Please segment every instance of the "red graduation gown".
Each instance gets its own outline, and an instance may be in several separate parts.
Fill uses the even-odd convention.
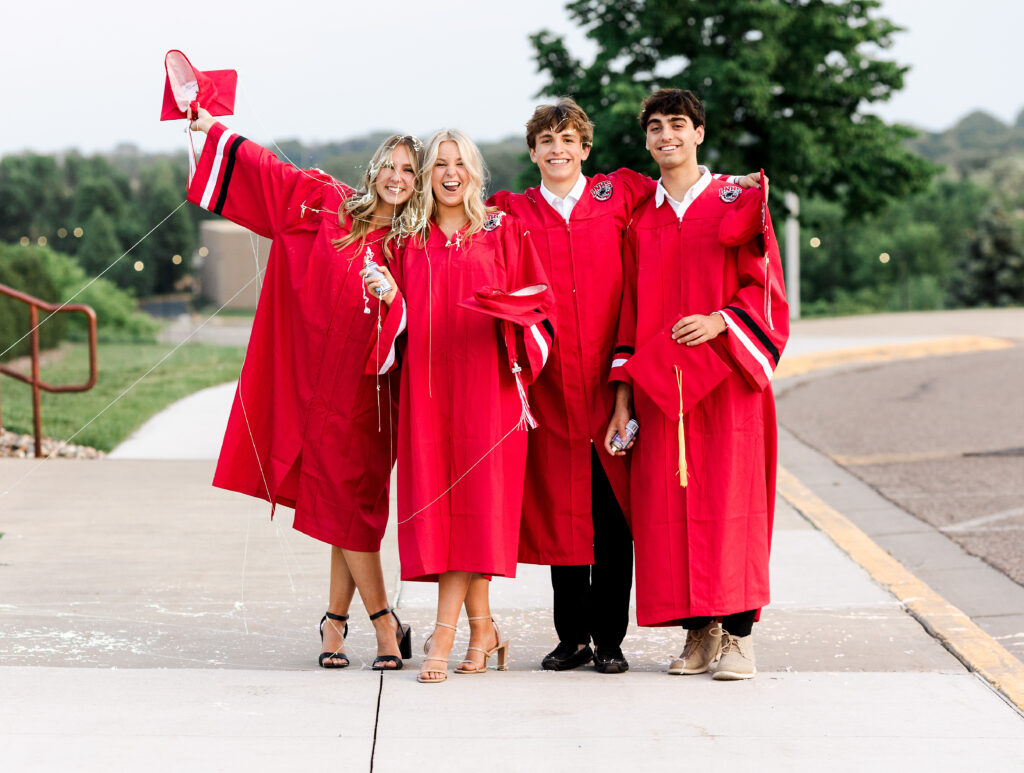
[[[692,204],[680,224],[668,202],[656,208],[653,197],[638,211],[627,234],[626,283],[613,380],[632,381],[623,367],[632,354],[665,326],[686,315],[722,310],[729,330],[708,343],[730,366],[730,373],[694,406],[686,406],[685,427],[688,486],[681,488],[678,478],[678,415],[666,415],[638,385],[634,390],[635,410],[641,429],[632,453],[632,524],[636,554],[637,623],[644,626],[668,625],[687,617],[723,615],[761,608],[770,601],[768,566],[775,496],[776,422],[770,379],[788,337],[788,313],[782,285],[782,269],[772,233],[768,269],[771,322],[766,316],[766,264],[759,237],[732,247],[719,241],[725,215],[761,193],[752,189],[730,204],[718,196],[725,184],[714,179]],[[671,366],[666,364],[665,379],[675,379]]]
[[[351,550],[378,551],[388,516],[388,481],[395,454],[396,406],[391,403],[392,377],[364,376],[364,365],[377,321],[377,301],[364,313],[363,283],[358,275],[367,246],[380,258],[383,230],[372,233],[364,246],[352,245],[339,252],[330,242],[349,232],[338,223],[337,212],[352,190],[321,172],[306,172],[279,161],[272,153],[217,123],[210,131],[187,197],[190,201],[273,240],[251,336],[213,481],[214,485],[296,508],[293,527],[319,540]]]
[[[528,435],[527,478],[518,558],[520,562],[555,565],[584,565],[594,563],[591,489],[591,447],[594,442],[602,465],[624,513],[629,514],[629,472],[624,458],[607,455],[602,442],[614,404],[614,390],[607,381],[615,338],[622,292],[622,239],[633,209],[654,190],[651,179],[627,169],[587,178],[585,192],[573,209],[568,222],[546,202],[537,186],[520,195],[501,191],[491,201],[522,221],[529,229],[547,275],[553,279],[558,325],[549,364],[530,388],[530,403],[540,426]]]
[[[385,314],[378,350],[371,355],[367,370],[392,368],[401,359],[398,486],[399,544],[402,580],[432,580],[445,571],[468,571],[515,577],[522,505],[527,433],[520,425],[523,409],[501,330],[501,323],[485,314],[458,305],[486,285],[508,291],[548,282],[529,237],[516,220],[506,216],[494,230],[476,232],[468,242],[448,238],[435,225],[425,244],[410,242],[390,266],[401,291]],[[525,382],[536,376],[550,348],[551,335],[543,324],[535,324],[517,336],[525,349],[517,355]],[[549,314],[552,292],[548,289],[538,296],[537,306]],[[407,338],[398,352],[394,343],[404,331]]]

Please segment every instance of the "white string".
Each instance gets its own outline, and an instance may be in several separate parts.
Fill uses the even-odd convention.
[[[451,491],[496,449],[502,443],[514,432],[520,429],[521,425],[521,421],[517,421],[517,424],[503,436],[486,452],[475,462],[446,489],[433,500],[414,512],[407,518],[398,522],[398,526],[406,523],[425,510],[431,507],[439,501]]]
[[[242,578],[240,592],[239,607],[242,613],[243,626],[245,634],[248,635],[249,631],[247,621],[247,616],[245,608],[245,586],[248,550],[251,527],[251,519],[246,519],[246,530],[242,563]]]
[[[47,316],[20,338],[18,339],[0,354],[0,359],[26,338],[41,327],[51,317],[60,311],[112,268],[122,259],[130,253],[188,202],[184,200],[145,235],[88,282]]]
[[[297,590],[295,584],[289,560],[290,551],[287,543],[287,539],[282,532],[276,519],[273,519],[272,523],[282,555],[282,558],[293,595],[297,595]],[[291,555],[294,561],[294,554]]]
[[[32,474],[40,465],[53,458],[77,436],[124,397],[136,386],[158,367],[192,339],[212,319],[259,277],[252,278],[233,295],[213,314],[196,327],[193,331],[149,368],[146,372],[126,388],[101,410],[69,437],[61,442],[57,448],[41,459],[10,487],[0,493],[0,496],[6,496]]]
[[[270,143],[284,159],[299,171],[303,175],[323,184],[329,184],[343,195],[344,199],[344,193],[337,180],[328,175],[330,182],[326,183],[322,178],[314,176],[294,162],[281,147],[277,144],[275,140],[270,139]],[[258,113],[252,106],[248,99],[244,88],[240,84],[237,88],[237,94],[242,98],[253,117],[262,129],[264,136],[269,135],[267,128],[260,118]]]
[[[242,377],[248,352],[247,347],[239,374],[239,379],[236,391],[244,420],[267,496],[267,499],[271,506],[271,520],[275,506],[257,445],[256,445],[244,402],[242,383]],[[249,232],[250,245],[253,253],[256,272],[253,278],[257,280],[259,296],[262,294],[262,273],[259,265],[258,250],[258,243],[253,233]],[[251,284],[252,280],[246,285]]]

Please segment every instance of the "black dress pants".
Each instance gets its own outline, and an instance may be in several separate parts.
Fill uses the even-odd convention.
[[[551,572],[554,595],[554,623],[560,642],[571,644],[587,644],[592,640],[597,647],[619,647],[625,636],[629,620],[629,603],[632,584],[633,554],[632,536],[621,509],[597,455],[596,449],[592,447],[591,460],[591,485],[595,564],[591,566],[551,566]]]

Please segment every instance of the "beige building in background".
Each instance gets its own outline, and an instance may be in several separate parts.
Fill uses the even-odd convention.
[[[224,220],[203,220],[199,228],[199,251],[192,264],[197,267],[201,295],[210,302],[228,309],[256,309],[262,281],[255,279],[257,261],[261,272],[265,269],[271,242],[234,223]]]

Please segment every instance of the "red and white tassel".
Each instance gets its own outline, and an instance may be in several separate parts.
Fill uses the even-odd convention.
[[[189,165],[187,185],[190,188],[197,169],[196,154],[191,130],[186,128],[189,138],[190,150],[188,154],[189,160]]]
[[[191,129],[191,125],[193,121],[198,115],[198,101],[192,101],[186,114],[187,121],[185,131],[188,136],[190,148],[188,155],[189,163],[189,167],[187,183],[187,188],[190,188],[197,169],[197,160],[193,137],[193,133]]]
[[[774,331],[774,326],[772,318],[771,305],[771,285],[769,265],[770,265],[769,257],[765,255],[765,305],[764,312],[770,329]]]
[[[534,429],[539,426],[530,409],[526,389],[522,382],[520,375],[521,369],[516,363],[513,367],[513,371],[522,406],[522,411],[519,423],[516,428],[524,430]]]

